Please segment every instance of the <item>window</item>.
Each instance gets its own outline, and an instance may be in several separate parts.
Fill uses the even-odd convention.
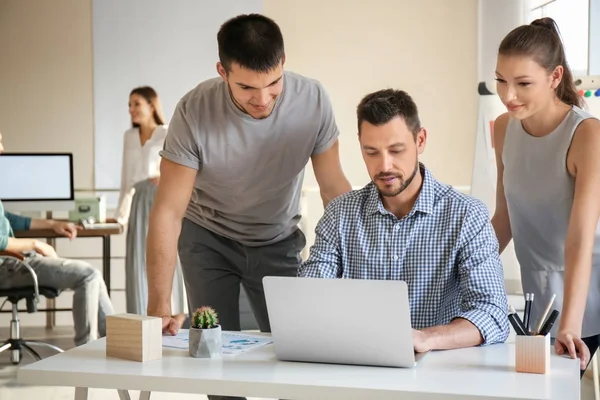
[[[529,22],[541,17],[549,17],[555,20],[560,31],[565,48],[567,61],[575,76],[588,75],[589,67],[589,16],[590,0],[529,0]]]

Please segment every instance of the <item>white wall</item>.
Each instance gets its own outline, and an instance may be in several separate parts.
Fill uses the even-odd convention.
[[[479,70],[479,80],[485,82],[489,90],[495,91],[495,74],[498,48],[503,38],[513,29],[525,23],[530,5],[529,0],[479,0],[479,16],[478,20],[479,30],[479,58],[478,62]],[[502,103],[497,95],[485,95],[479,96],[478,107],[478,128],[475,146],[472,176],[471,194],[485,203],[492,216],[495,209],[496,182],[497,176],[495,154],[492,144],[490,123],[506,110]],[[512,240],[501,256],[503,265],[506,288],[509,293],[521,292],[521,280],[520,268],[514,250]]]
[[[600,75],[600,0],[590,0],[589,19],[589,75]]]
[[[520,25],[525,23],[528,10],[531,5],[533,0],[478,0],[478,11],[479,15],[478,22],[478,71],[479,81],[494,81],[495,75],[496,63],[498,48],[503,38],[513,29]]]
[[[530,5],[530,13],[526,22],[529,23],[535,19],[545,17],[549,17],[555,20],[558,26],[564,44],[566,57],[575,76],[587,75],[588,69],[588,57],[589,33],[590,25],[589,14],[590,0],[555,0],[535,9],[534,10],[535,2]]]
[[[175,1],[155,0],[93,0],[93,37],[95,152],[95,187],[101,189],[119,189],[123,132],[131,127],[127,106],[130,91],[136,86],[151,85],[158,93],[163,105],[165,118],[169,120],[179,99],[201,81],[216,76],[217,48],[216,34],[221,24],[229,18],[242,13],[262,12],[262,0],[231,0],[220,2],[205,0],[179,0]],[[116,193],[108,197],[109,205],[116,203]]]

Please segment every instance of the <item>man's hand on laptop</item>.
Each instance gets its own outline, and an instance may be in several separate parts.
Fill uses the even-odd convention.
[[[413,329],[413,344],[415,352],[420,353],[424,353],[430,351],[431,347],[429,343],[429,336],[426,332],[418,330]]]

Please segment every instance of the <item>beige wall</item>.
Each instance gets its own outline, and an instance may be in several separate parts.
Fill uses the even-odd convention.
[[[364,185],[368,180],[357,142],[355,109],[362,96],[371,91],[389,87],[403,89],[413,96],[419,108],[422,124],[428,129],[428,144],[422,160],[432,169],[437,178],[453,185],[470,185],[477,111],[477,0],[375,0],[371,1],[357,0],[336,1],[310,0],[294,1],[264,0],[264,12],[280,24],[285,37],[287,54],[287,68],[319,79],[330,93],[339,126],[342,132],[341,147],[343,166],[353,185]],[[306,177],[306,185],[315,186],[313,174],[309,172]]]
[[[278,21],[284,34],[287,55],[286,68],[316,78],[324,84],[330,95],[341,134],[340,147],[343,168],[353,186],[362,186],[369,181],[358,144],[355,109],[361,98],[369,92],[389,87],[406,90],[413,97],[418,106],[422,124],[428,131],[427,149],[421,159],[432,171],[437,178],[462,190],[469,190],[474,147],[477,112],[477,0],[375,0],[371,1],[355,0],[337,1],[310,0],[296,1],[264,0],[264,13]],[[314,240],[314,230],[323,209],[313,172],[309,166],[305,179],[306,192],[302,209],[309,215],[302,222],[308,245],[304,257]]]
[[[0,131],[4,136],[3,142],[7,151],[25,151],[73,152],[75,165],[75,188],[93,188],[93,129],[91,0],[0,0]]]

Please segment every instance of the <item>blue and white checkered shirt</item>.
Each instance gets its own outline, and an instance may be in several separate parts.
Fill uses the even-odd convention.
[[[502,266],[499,256],[498,243],[485,205],[478,200],[458,192],[452,188],[437,181],[422,164],[421,171],[424,179],[421,191],[410,213],[399,219],[384,208],[375,185],[371,182],[363,188],[340,196],[329,203],[315,230],[316,238],[308,259],[300,266],[299,277],[395,280],[404,280],[408,286],[412,325],[416,329],[448,324],[456,317],[467,319],[479,329],[486,344],[504,342],[509,334],[508,307]]]

